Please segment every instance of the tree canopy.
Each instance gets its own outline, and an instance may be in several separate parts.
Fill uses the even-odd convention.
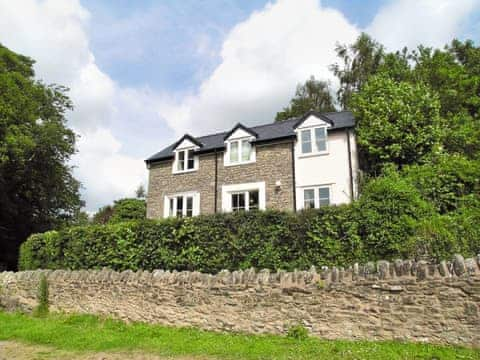
[[[405,82],[396,82],[387,77],[381,76],[372,76],[364,85],[361,91],[353,95],[351,103],[357,119],[357,125],[356,130],[358,137],[359,156],[362,162],[362,167],[368,174],[379,174],[383,166],[388,163],[393,163],[400,167],[404,165],[421,162],[424,157],[440,146],[441,134],[440,103],[436,94],[422,84],[412,84]]]
[[[116,223],[124,221],[135,220],[141,220],[146,218],[146,203],[144,199],[134,198],[125,198],[114,201],[114,205],[108,205],[101,208],[98,211],[93,217],[93,223],[98,224],[107,224]]]
[[[59,85],[47,85],[35,79],[32,59],[15,53],[0,44],[0,237],[2,245],[0,256],[0,267],[16,268],[18,246],[33,232],[41,232],[55,227],[71,218],[80,209],[79,182],[72,176],[72,170],[68,163],[71,156],[75,151],[75,133],[66,126],[65,113],[74,107],[66,94],[67,89]]]
[[[275,121],[282,121],[294,117],[300,116],[311,110],[314,110],[320,112],[329,112],[335,110],[334,101],[328,82],[316,80],[313,76],[303,84],[298,84],[294,98],[290,101],[290,105],[286,107],[281,111],[276,114]]]

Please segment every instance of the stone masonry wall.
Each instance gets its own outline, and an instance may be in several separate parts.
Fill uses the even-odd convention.
[[[256,145],[256,160],[254,163],[235,166],[229,166],[225,167],[223,164],[223,153],[219,154],[218,183],[218,193],[217,202],[218,209],[222,209],[222,185],[227,185],[256,182],[265,181],[266,193],[266,206],[268,209],[285,210],[294,210],[293,184],[292,141],[286,141],[273,144]],[[281,181],[281,186],[278,190],[275,185],[276,181]]]
[[[223,152],[217,153],[218,167],[217,212],[221,211],[222,198],[221,190],[222,185],[237,184],[251,182],[266,181],[266,207],[281,210],[293,210],[293,177],[291,141],[272,144],[260,145],[256,146],[256,163],[224,167]],[[199,167],[198,171],[181,174],[172,174],[172,160],[152,164],[149,173],[149,186],[147,200],[147,218],[163,218],[164,196],[182,192],[193,191],[200,191],[200,214],[212,214],[215,210],[215,154],[206,154],[199,157]],[[283,185],[276,190],[275,183],[279,179]]]
[[[215,184],[214,180],[215,170],[215,154],[199,155],[199,168],[197,171],[177,174],[172,173],[172,160],[152,164],[149,170],[149,180],[147,200],[147,218],[162,218],[164,213],[164,196],[182,192],[197,191],[200,193],[200,214],[209,214],[214,213],[214,204]]]
[[[41,275],[45,273],[49,286],[49,299],[52,311],[58,311],[106,315],[129,321],[141,321],[176,326],[192,326],[209,330],[283,334],[291,325],[304,324],[312,335],[330,339],[390,339],[480,346],[480,256],[464,260],[458,254],[451,263],[443,262],[438,265],[430,265],[425,262],[403,261],[369,263],[363,266],[355,265],[348,269],[339,268],[289,272],[278,271],[273,273],[266,270],[226,271],[211,275],[194,272],[140,272],[125,271],[120,273],[108,270],[94,271],[46,271],[6,272],[0,273],[0,308],[31,310],[37,305],[36,296]]]

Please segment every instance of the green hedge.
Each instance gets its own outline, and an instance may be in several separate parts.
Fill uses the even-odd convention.
[[[459,234],[454,231],[461,230],[462,237],[468,235],[468,221],[455,221],[455,224],[462,224],[461,229],[453,229],[451,218],[440,220],[436,217],[415,219],[416,214],[408,214],[414,207],[398,210],[384,207],[374,208],[379,203],[374,199],[365,197],[354,205],[331,207],[297,213],[271,211],[234,214],[222,214],[184,219],[175,219],[134,221],[108,225],[91,225],[32,235],[21,247],[20,268],[24,270],[42,268],[87,269],[108,267],[119,271],[145,269],[194,270],[213,273],[223,269],[257,268],[282,269],[306,269],[312,265],[321,266],[342,265],[379,259],[412,258],[420,255],[425,256],[425,249],[431,249],[433,257],[459,252],[465,255],[472,255],[480,250],[477,231],[473,231],[470,240],[457,241]],[[395,216],[392,210],[401,212]]]
[[[305,268],[315,264],[331,265],[339,262],[352,262],[360,251],[359,241],[352,241],[347,224],[352,209],[346,206],[325,208],[319,211],[304,212],[298,215],[292,213],[271,211],[236,214],[222,214],[184,219],[176,219],[133,221],[108,225],[91,225],[32,235],[22,246],[20,256],[20,269],[57,268],[79,269],[108,267],[117,270],[157,269],[196,270],[204,272],[216,272],[224,268],[235,269],[252,267],[263,268]]]
[[[205,272],[216,272],[222,269],[261,268],[293,270],[317,266],[347,265],[356,262],[372,261],[381,259],[390,260],[397,258],[429,258],[433,260],[443,259],[455,253],[471,256],[480,253],[480,199],[477,193],[467,195],[455,194],[455,210],[447,213],[439,212],[439,206],[430,199],[431,193],[418,185],[418,177],[403,177],[395,169],[386,169],[384,175],[369,181],[364,185],[360,199],[351,205],[335,206],[295,213],[273,211],[210,215],[184,219],[139,220],[101,225],[82,226],[32,235],[21,247],[19,268],[24,269],[50,268],[83,269],[108,267],[116,270],[143,269],[195,270]]]

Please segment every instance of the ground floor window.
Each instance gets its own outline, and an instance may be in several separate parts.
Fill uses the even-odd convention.
[[[303,209],[317,208],[330,205],[331,200],[330,199],[330,186],[321,186],[319,187],[308,188],[303,190]]]
[[[190,193],[188,194],[180,194],[166,197],[166,210],[165,212],[167,217],[180,217],[178,218],[187,217],[191,217],[199,214],[199,206],[198,193]]]
[[[259,209],[259,190],[249,190],[242,192],[235,192],[230,194],[231,198],[232,210],[234,212],[242,211],[257,210]]]
[[[256,183],[252,183],[228,185],[222,185],[222,210],[226,212],[234,212],[258,210],[264,210],[266,201],[265,194],[265,182],[260,182]]]

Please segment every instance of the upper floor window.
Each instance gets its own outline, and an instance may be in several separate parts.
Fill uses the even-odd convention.
[[[184,150],[179,150],[175,152],[174,168],[174,172],[177,173],[192,171],[197,170],[197,162],[195,158],[194,151],[193,149],[188,149]]]
[[[234,165],[238,164],[254,162],[255,160],[255,155],[253,147],[249,139],[240,139],[238,140],[231,140],[227,142],[227,150],[225,158],[225,165]]]
[[[316,127],[316,128],[301,130],[300,134],[301,146],[301,150],[302,154],[322,153],[327,151],[327,134],[326,127]]]

